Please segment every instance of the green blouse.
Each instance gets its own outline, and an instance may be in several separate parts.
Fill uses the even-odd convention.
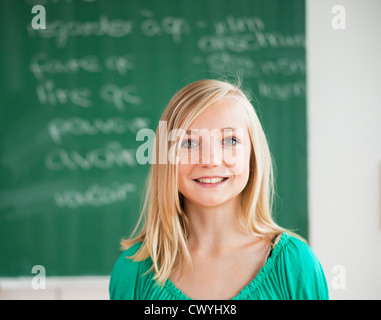
[[[283,233],[268,259],[255,278],[236,295],[232,300],[264,300],[297,299],[321,300],[328,299],[328,285],[322,267],[316,256],[308,245],[287,233]],[[110,299],[115,300],[173,300],[190,299],[182,292],[168,279],[161,288],[153,278],[153,270],[142,276],[152,265],[152,260],[149,258],[143,261],[136,262],[126,257],[132,255],[138,250],[142,243],[138,242],[125,251],[118,259],[111,274],[109,287]]]

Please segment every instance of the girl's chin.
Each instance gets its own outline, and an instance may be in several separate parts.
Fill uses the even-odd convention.
[[[225,203],[229,200],[226,196],[226,194],[224,198],[215,198],[198,196],[194,195],[196,196],[188,197],[188,198],[193,204],[198,206],[205,207],[213,207],[221,205]]]

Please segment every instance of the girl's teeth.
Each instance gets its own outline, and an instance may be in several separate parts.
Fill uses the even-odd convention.
[[[224,180],[226,178],[213,178],[211,179],[196,179],[196,181],[203,183],[218,183]]]

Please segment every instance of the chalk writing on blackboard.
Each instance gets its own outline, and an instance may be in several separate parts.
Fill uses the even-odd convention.
[[[123,167],[127,166],[132,167],[136,165],[135,154],[135,150],[129,149],[125,149],[119,142],[111,141],[104,146],[93,149],[83,154],[75,150],[68,150],[61,148],[56,148],[48,152],[45,158],[45,164],[47,169],[54,171],[59,171],[64,169],[75,170],[81,169],[84,170],[89,170],[93,168],[108,169],[114,166]]]
[[[60,74],[65,75],[75,75],[81,72],[87,72],[90,74],[98,74],[107,70],[116,72],[121,75],[125,75],[129,72],[135,69],[135,56],[131,54],[106,56],[105,58],[101,59],[97,56],[93,55],[88,55],[80,57],[71,57],[66,59],[49,57],[47,53],[43,52],[39,52],[32,56],[29,67],[29,69],[37,80],[41,80],[47,77]]]
[[[49,122],[48,127],[49,135],[55,144],[61,144],[64,138],[70,136],[77,136],[105,134],[123,134],[127,132],[135,133],[142,128],[147,128],[150,124],[150,119],[147,118],[137,117],[131,119],[127,119],[120,117],[88,119],[77,117],[71,117],[69,118],[54,118]]]
[[[124,201],[128,198],[128,194],[136,192],[136,186],[131,183],[123,183],[115,182],[110,186],[102,186],[98,184],[93,184],[89,186],[86,190],[82,191],[70,189],[59,192],[54,192],[54,199],[57,206],[61,208],[65,207],[71,209],[75,209],[81,207],[87,207],[91,206],[96,207],[113,204],[113,203],[118,202]]]

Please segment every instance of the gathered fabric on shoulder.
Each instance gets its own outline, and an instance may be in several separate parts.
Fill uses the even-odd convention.
[[[320,262],[310,247],[306,243],[284,232],[268,259],[255,278],[247,285],[231,300],[325,300],[329,299],[327,282]],[[126,257],[133,255],[143,243],[138,242],[121,254],[115,265],[110,278],[109,292],[111,300],[191,300],[168,279],[162,287],[153,278],[153,271],[146,273],[152,267],[152,260],[149,258],[143,261],[136,262]]]

